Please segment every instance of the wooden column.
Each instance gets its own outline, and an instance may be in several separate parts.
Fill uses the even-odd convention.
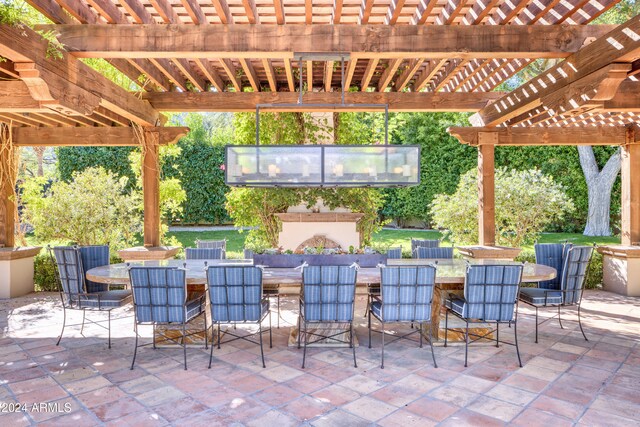
[[[155,131],[144,130],[144,145],[142,163],[142,176],[144,219],[144,226],[143,230],[144,242],[144,247],[153,247],[160,246],[160,218],[159,195],[159,133]]]
[[[9,169],[16,166],[16,161],[10,157],[15,155],[11,147],[7,146],[8,142],[4,137],[8,138],[10,128],[5,124],[0,124],[0,131],[3,137],[0,141],[0,169],[3,173],[0,177],[0,246],[9,247],[13,247],[15,242],[14,238],[15,228],[15,208],[14,193],[12,188],[15,184],[16,171]]]
[[[621,212],[622,220],[621,241],[622,245],[640,245],[640,144],[634,142],[634,131],[631,127],[627,133],[627,143],[621,147],[622,153],[621,169],[622,191],[622,208]]]
[[[479,245],[495,246],[495,176],[494,153],[498,135],[494,132],[485,133],[485,132],[478,133],[478,197]]]

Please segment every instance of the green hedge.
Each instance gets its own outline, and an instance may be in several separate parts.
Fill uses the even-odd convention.
[[[34,282],[36,291],[40,291],[51,292],[58,291],[58,287],[56,275],[57,273],[55,266],[48,252],[44,250],[34,258]]]
[[[65,181],[71,181],[74,172],[83,170],[92,167],[101,167],[119,176],[125,176],[129,178],[128,186],[132,187],[137,179],[131,167],[129,159],[129,155],[136,147],[65,147],[57,149],[57,167],[60,178]]]
[[[216,144],[203,140],[195,140],[188,138],[183,138],[178,144],[182,152],[179,156],[165,158],[165,163],[163,169],[165,176],[175,176],[179,178],[186,193],[187,199],[183,207],[183,215],[179,219],[181,223],[192,224],[210,223],[217,224],[231,221],[224,206],[226,200],[225,195],[228,189],[224,182],[224,171],[219,167],[225,163],[225,145]]]

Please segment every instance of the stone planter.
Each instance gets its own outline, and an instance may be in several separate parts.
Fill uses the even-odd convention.
[[[610,245],[598,247],[598,251],[603,257],[603,284],[604,290],[613,292],[622,295],[640,297],[640,246]]]
[[[34,291],[34,258],[40,251],[42,247],[21,247],[17,248],[0,248],[0,299],[9,298],[13,298],[25,295]]]
[[[374,268],[379,264],[386,264],[387,256],[383,254],[352,254],[330,255],[316,255],[306,254],[304,255],[292,254],[270,255],[264,254],[253,254],[254,265],[263,265],[274,268],[291,268],[299,266],[305,262],[309,265],[344,265],[349,266],[355,262],[361,267]]]

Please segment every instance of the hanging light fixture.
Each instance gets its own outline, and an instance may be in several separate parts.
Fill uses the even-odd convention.
[[[260,104],[256,106],[256,145],[226,145],[225,180],[228,186],[259,187],[387,187],[416,185],[420,183],[420,147],[416,145],[388,145],[388,104],[345,104],[344,61],[349,58],[348,54],[327,55],[323,54],[298,54],[300,67],[299,96],[297,104]],[[303,110],[326,109],[331,107],[359,110],[384,110],[385,120],[385,145],[259,145],[260,111],[272,109],[298,111]],[[315,60],[340,61],[342,69],[342,91],[340,104],[303,104],[303,69],[302,65],[305,60]]]

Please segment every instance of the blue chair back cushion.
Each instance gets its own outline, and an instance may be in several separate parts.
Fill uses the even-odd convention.
[[[210,298],[211,310],[213,322],[244,322],[259,321],[264,313],[264,308],[262,302],[262,270],[257,267],[235,267],[209,266],[206,271]]]
[[[303,271],[303,291],[304,317],[306,321],[317,322],[351,322],[353,318],[357,269],[347,266],[306,266]]]
[[[401,247],[398,247],[394,248],[389,248],[386,255],[388,259],[401,259],[402,257],[402,249]]]
[[[464,291],[464,305],[461,317],[467,318],[503,322],[512,320],[522,276],[523,265],[470,265],[467,269]]]
[[[78,248],[79,250],[82,261],[83,272],[85,275],[87,271],[93,268],[109,265],[110,263],[110,254],[108,245],[93,245],[91,246],[83,246]],[[88,293],[101,292],[105,292],[109,290],[108,284],[98,283],[85,279],[85,286]]]
[[[415,253],[416,249],[419,247],[431,247],[431,248],[440,246],[440,241],[436,239],[413,239],[412,237],[411,242],[411,248],[412,254]]]
[[[56,263],[61,286],[67,303],[77,302],[85,292],[82,267],[80,258],[76,247],[66,246],[52,248]]]
[[[186,273],[184,269],[169,267],[132,267],[129,271],[131,285],[133,294],[136,323],[185,323],[187,320],[185,306],[187,297],[186,278]]]
[[[568,250],[572,247],[572,244],[557,244],[553,243],[547,244],[540,244],[536,243],[534,247],[537,264],[545,265],[556,269],[557,273],[556,278],[547,281],[539,282],[538,287],[545,289],[552,289],[559,290],[564,264]]]
[[[428,247],[418,247],[414,253],[414,257],[420,259],[453,259],[454,247],[436,247],[432,248]]]
[[[389,267],[381,268],[381,292],[382,300],[381,319],[386,322],[431,322],[431,311],[436,272],[436,268],[432,266],[418,266],[416,267]]]
[[[574,246],[568,250],[567,256],[562,273],[561,289],[563,293],[564,298],[563,305],[572,305],[578,303],[581,298],[589,263],[594,249],[592,246]]]
[[[185,255],[187,260],[210,260],[223,259],[223,255],[224,251],[222,248],[185,248]]]

